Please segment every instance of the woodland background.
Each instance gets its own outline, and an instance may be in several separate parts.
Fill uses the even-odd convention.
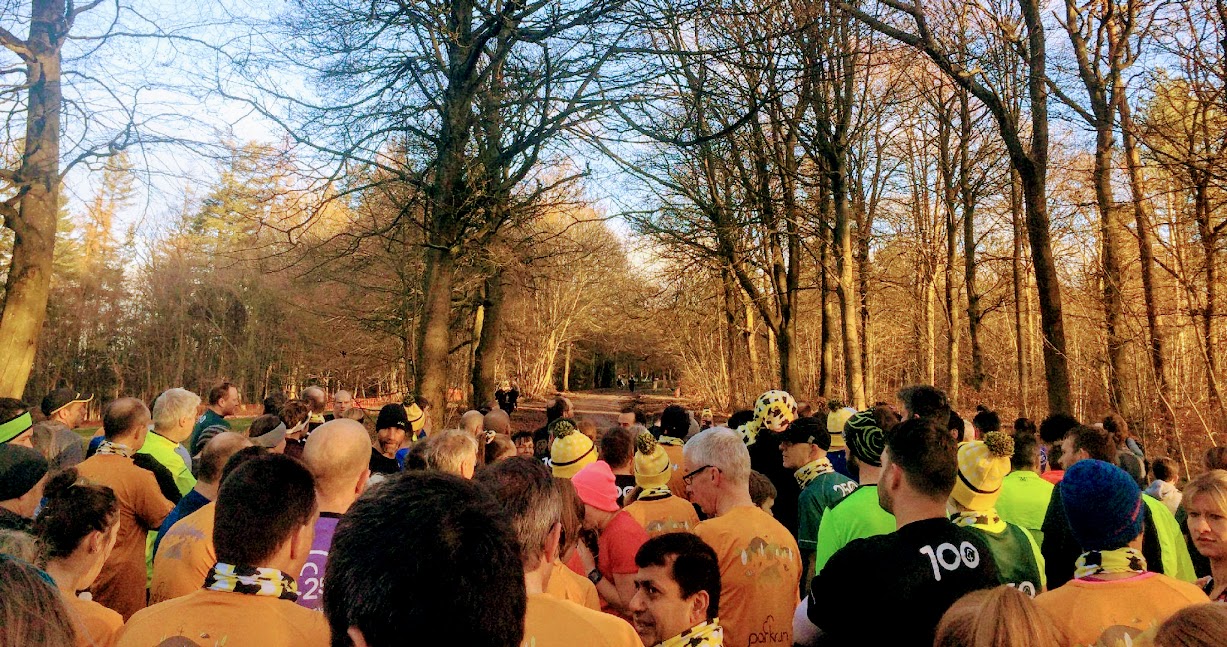
[[[257,10],[236,1],[176,12],[156,2],[0,1],[4,122],[0,262],[5,279],[0,323],[0,392],[34,401],[59,383],[109,397],[149,396],[176,384],[199,391],[221,376],[239,383],[246,400],[315,383],[368,397],[413,394],[486,402],[499,382],[514,380],[528,396],[611,386],[619,375],[655,379],[704,404],[726,411],[747,406],[761,390],[783,387],[805,400],[835,399],[860,408],[919,381],[945,388],[959,411],[984,403],[1008,417],[1062,410],[1090,421],[1119,410],[1154,451],[1190,458],[1225,434],[1223,258],[1227,221],[1227,0],[920,1],[424,0],[419,2],[299,0]],[[264,137],[241,137],[243,118],[264,124]]]

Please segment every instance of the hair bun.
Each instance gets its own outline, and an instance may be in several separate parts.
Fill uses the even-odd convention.
[[[71,488],[76,485],[80,478],[78,471],[74,466],[57,472],[50,476],[44,488],[44,497],[49,500],[69,496]]]

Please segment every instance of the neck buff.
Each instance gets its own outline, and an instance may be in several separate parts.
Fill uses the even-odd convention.
[[[684,440],[676,437],[662,435],[657,441],[660,445],[679,446],[684,446]]]
[[[1000,533],[1005,529],[1006,525],[993,507],[987,510],[977,511],[964,510],[956,512],[949,517],[955,525],[962,527],[976,527],[992,533]]]
[[[204,588],[208,590],[230,592],[251,595],[273,597],[293,602],[298,599],[297,585],[293,578],[276,569],[259,567],[239,566],[218,562],[211,569],[204,583]]]
[[[1074,575],[1076,579],[1084,579],[1099,574],[1132,573],[1145,573],[1147,568],[1146,561],[1141,551],[1131,547],[1118,548],[1120,549],[1083,552],[1075,562],[1076,569]]]
[[[658,644],[657,647],[721,647],[723,643],[723,629],[719,625],[719,619],[715,618],[707,622],[702,623]]]
[[[123,456],[130,459],[134,452],[131,448],[126,445],[112,442],[104,440],[99,446],[96,453],[100,455],[106,454]]]
[[[795,471],[794,475],[802,491],[816,478],[824,474],[829,474],[834,472],[833,466],[827,457],[823,457],[807,464]]]
[[[752,446],[756,441],[760,430],[761,424],[760,420],[754,419],[736,430],[741,437],[744,443],[748,446]]]
[[[651,501],[664,499],[672,496],[671,489],[665,484],[660,486],[656,486],[643,488],[636,500],[639,501]]]

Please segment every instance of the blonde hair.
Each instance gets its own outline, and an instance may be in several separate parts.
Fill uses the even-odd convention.
[[[0,647],[33,647],[71,645],[77,643],[73,622],[58,590],[42,576],[34,566],[22,560],[6,555],[0,555]]]
[[[1185,486],[1183,492],[1183,501],[1188,505],[1197,496],[1203,494],[1208,495],[1218,506],[1221,510],[1227,512],[1227,470],[1215,469],[1204,473],[1190,480]]]
[[[1206,603],[1187,607],[1172,615],[1158,628],[1153,641],[1154,647],[1215,647],[1222,644],[1223,637],[1227,635],[1227,605],[1216,603]]]
[[[430,437],[424,458],[428,468],[456,475],[461,475],[462,467],[465,461],[471,459],[475,464],[477,460],[478,445],[472,434],[464,430],[452,429],[440,433]]]
[[[1005,584],[995,588],[973,592],[959,599],[944,614],[936,630],[934,647],[1045,647],[1065,643],[1050,616],[1040,608],[1025,594]]]

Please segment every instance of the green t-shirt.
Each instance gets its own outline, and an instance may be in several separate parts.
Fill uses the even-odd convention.
[[[1005,529],[1000,532],[992,532],[981,526],[969,526],[965,528],[980,537],[989,548],[997,566],[1000,582],[1015,588],[1033,598],[1045,589],[1046,582],[1043,558],[1038,545],[1028,531],[1007,521]]]
[[[815,573],[820,572],[832,555],[853,540],[887,534],[896,531],[896,522],[894,516],[882,509],[878,502],[878,490],[875,483],[861,486],[826,511],[823,515],[819,528],[815,559]]]
[[[1030,531],[1036,541],[1042,544],[1043,538],[1041,529],[1055,486],[1042,478],[1036,472],[1019,470],[1010,473],[1004,478],[995,507],[998,514],[1005,522],[1014,524]]]
[[[1147,512],[1153,520],[1159,541],[1163,563],[1162,572],[1167,575],[1186,582],[1193,582],[1197,579],[1187,545],[1179,526],[1170,510],[1160,501],[1144,493],[1143,498],[1147,506]]]
[[[816,551],[819,528],[825,511],[839,502],[854,491],[857,487],[856,481],[836,472],[818,475],[801,493],[798,500],[798,544],[801,552]]]
[[[207,428],[216,425],[221,425],[230,428],[230,423],[225,420],[225,418],[215,412],[211,409],[206,409],[204,413],[199,417],[193,428],[188,447],[189,453],[195,455],[200,448],[197,448],[201,432]]]

